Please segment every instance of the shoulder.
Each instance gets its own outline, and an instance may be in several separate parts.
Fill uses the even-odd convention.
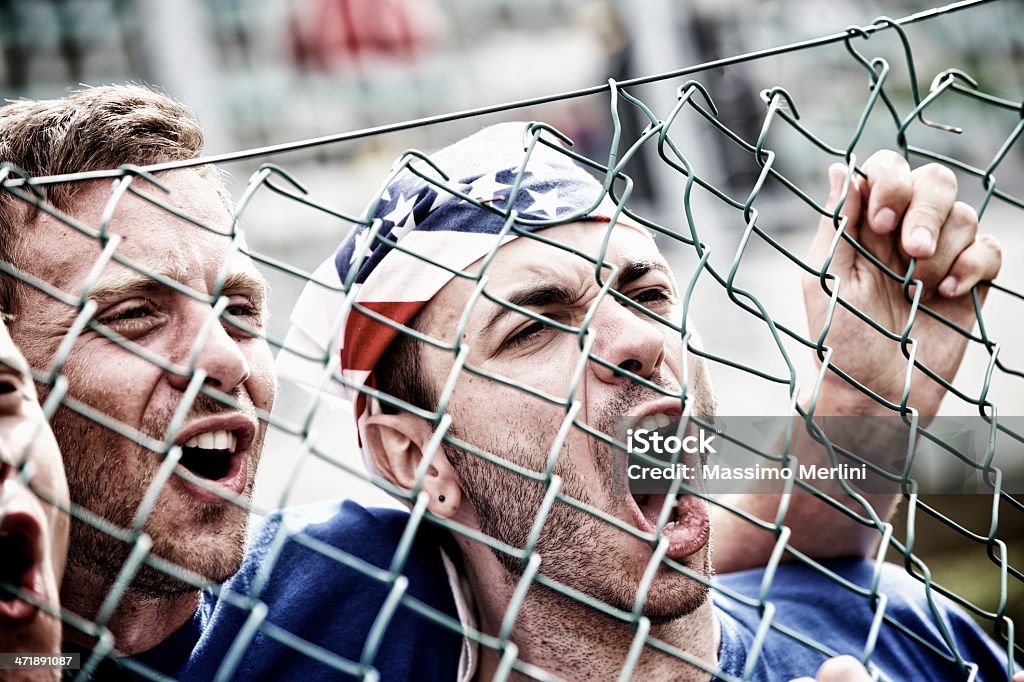
[[[236,587],[254,577],[258,571],[294,589],[312,580],[321,581],[321,587],[346,588],[342,578],[355,576],[360,580],[350,586],[355,589],[365,586],[365,581],[387,583],[400,574],[409,580],[414,593],[444,595],[448,592],[446,575],[441,556],[442,534],[421,518],[415,519],[401,509],[365,508],[351,501],[341,501],[311,505],[285,510],[256,521],[251,528],[249,546],[242,569],[233,580]]]
[[[934,615],[956,619],[968,619],[964,611],[933,589],[927,589],[924,580],[908,573],[902,566],[890,563],[851,559],[824,561],[819,564],[791,563],[780,564],[772,570],[758,569],[718,575],[714,582],[722,596],[716,600],[735,609],[737,604],[746,601],[758,602],[764,594],[764,601],[776,604],[781,609],[784,604],[786,611],[809,615],[813,610],[822,613],[837,609],[854,615],[853,621],[860,620],[860,616],[872,617],[879,609],[892,619],[898,617],[905,623],[934,622]]]
[[[283,510],[263,518],[254,518],[250,535],[250,554],[265,552],[265,546],[275,538],[285,537],[306,539],[313,547],[322,542],[369,559],[394,550],[409,525],[410,517],[407,512],[395,509],[365,508],[350,500],[312,504]]]
[[[893,621],[903,624],[922,639],[951,656],[959,656],[969,663],[976,663],[979,667],[978,679],[1005,678],[1008,659],[1007,651],[986,634],[964,608],[941,593],[942,588],[932,584],[920,573],[912,574],[902,566],[885,562],[880,570],[879,591],[888,597],[887,612]]]
[[[230,625],[232,614],[240,609],[248,619],[259,609],[261,624],[239,660],[238,675],[252,679],[318,679],[331,676],[361,660],[369,661],[383,679],[415,679],[419,670],[434,679],[455,678],[462,637],[444,621],[457,623],[457,611],[446,576],[437,532],[403,511],[388,509],[368,509],[347,501],[289,509],[259,520],[251,526],[250,545],[242,569],[222,587],[209,633],[214,639],[231,641],[240,631]]]
[[[877,626],[877,643],[871,661],[897,679],[901,670],[915,669],[936,679],[963,679],[956,657],[979,666],[982,680],[1005,675],[1006,656],[964,611],[898,565],[860,560],[828,561],[814,567],[800,563],[778,565],[772,572],[761,569],[716,576],[715,606],[736,620],[739,629],[749,640],[767,618],[772,624],[765,655],[784,650],[787,658],[811,651],[799,638],[823,644],[837,652],[859,655]]]

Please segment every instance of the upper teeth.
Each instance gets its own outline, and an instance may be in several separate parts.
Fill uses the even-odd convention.
[[[187,440],[184,444],[185,447],[218,450],[226,450],[234,454],[237,446],[237,436],[232,432],[224,430],[218,430],[199,434]]]
[[[662,413],[650,415],[642,419],[637,428],[653,431],[667,426],[671,423],[671,419],[666,415]]]

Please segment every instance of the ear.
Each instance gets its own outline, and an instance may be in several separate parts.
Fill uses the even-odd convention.
[[[404,489],[412,489],[416,482],[416,475],[434,431],[427,421],[408,413],[371,415],[367,419],[364,433],[367,447],[376,466],[388,481]],[[428,510],[441,517],[450,518],[457,512],[461,503],[461,489],[458,479],[443,450],[439,446],[431,453],[430,462],[422,482],[422,489],[429,496]]]

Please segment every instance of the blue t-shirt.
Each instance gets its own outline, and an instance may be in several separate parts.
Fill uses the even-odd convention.
[[[333,659],[356,663],[392,591],[382,570],[391,564],[410,517],[405,512],[363,508],[349,501],[284,512],[286,523],[273,519],[256,523],[243,567],[218,593],[206,592],[193,619],[157,648],[133,659],[177,680],[213,680],[235,651],[240,652],[229,679],[286,680],[352,679],[348,675],[302,652],[316,650]],[[776,571],[766,601],[776,606],[772,621],[840,653],[861,656],[875,615],[870,599],[840,586],[837,582],[802,564],[783,564]],[[379,632],[379,647],[372,661],[382,680],[456,681],[462,641],[454,629],[441,625],[400,604]],[[887,623],[881,627],[871,660],[886,680],[966,680],[959,668]],[[425,607],[459,620],[438,547],[443,543],[444,532],[421,523],[401,572],[409,582],[405,592]],[[887,596],[886,614],[952,659],[931,614],[922,585],[899,566],[885,564],[880,575],[878,592]],[[719,666],[723,679],[741,678],[762,620],[758,610],[715,590],[712,596],[721,627]],[[934,603],[963,660],[979,665],[977,680],[1006,680],[1006,656],[960,609],[936,593]],[[783,680],[814,674],[827,655],[773,628],[769,632],[749,680]],[[764,575],[761,569],[716,576],[716,586],[756,600]],[[825,566],[849,582],[865,587],[871,585],[875,564],[867,561],[828,561]],[[300,524],[306,543],[281,538],[281,528],[290,529]]]
[[[865,648],[876,611],[870,598],[845,588],[832,579],[803,564],[785,564],[778,567],[765,601],[776,606],[771,622],[787,628],[838,653],[860,657]],[[885,614],[944,654],[945,659],[888,622],[883,623],[870,659],[883,680],[967,680],[968,674],[957,666],[930,610],[922,583],[895,564],[883,564],[877,592],[886,596]],[[978,665],[977,680],[1006,680],[1006,654],[958,607],[940,595],[932,593],[936,609],[964,661]],[[713,599],[721,626],[720,671],[741,678],[762,619],[757,609],[715,591]],[[813,676],[828,656],[774,628],[770,629],[749,680],[788,680],[805,675]],[[765,571],[759,569],[716,576],[715,584],[749,598],[758,598]],[[849,582],[864,588],[871,586],[876,564],[864,560],[829,561],[823,565]]]
[[[348,501],[284,511],[285,524],[278,519],[259,521],[253,530],[246,558],[240,571],[225,583],[217,595],[207,590],[193,619],[158,647],[133,659],[179,680],[211,680],[234,652],[241,652],[228,679],[303,681],[355,678],[303,652],[316,651],[326,658],[358,665],[371,632],[378,636],[379,646],[372,662],[382,680],[456,680],[462,639],[456,631],[433,621],[400,602],[387,620],[388,600],[404,593],[428,609],[447,615],[457,625],[458,616],[440,554],[439,530],[422,525],[400,572],[409,583],[402,593],[392,589],[387,573],[410,516],[397,510],[367,509]],[[290,532],[297,526],[303,526],[300,537]]]

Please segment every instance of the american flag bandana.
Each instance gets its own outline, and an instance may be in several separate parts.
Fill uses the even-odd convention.
[[[365,446],[365,418],[381,411],[378,400],[359,389],[374,386],[374,367],[399,332],[351,307],[351,301],[404,326],[456,275],[423,259],[460,272],[517,235],[505,229],[512,211],[518,212],[514,225],[528,232],[579,220],[610,222],[619,213],[598,182],[565,153],[538,142],[527,155],[531,127],[521,122],[491,126],[428,157],[449,179],[444,181],[422,160],[411,161],[430,181],[399,165],[374,204],[367,209],[365,223],[356,226],[333,255],[318,268],[300,296],[290,318],[292,324],[277,362],[278,376],[326,391],[353,403],[364,461],[369,472],[380,475]],[[306,358],[336,357],[340,365],[336,367]],[[338,369],[348,384],[328,379]],[[355,274],[346,296],[343,284]],[[523,176],[514,197],[515,181],[521,172]],[[468,201],[449,190],[479,202]]]

